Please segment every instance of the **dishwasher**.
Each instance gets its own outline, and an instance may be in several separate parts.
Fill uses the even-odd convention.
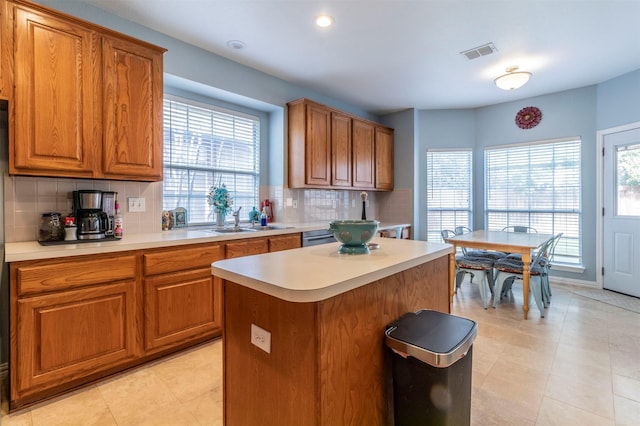
[[[332,232],[327,229],[325,230],[321,230],[306,231],[302,232],[302,247],[306,247],[324,244],[329,243],[337,242]]]

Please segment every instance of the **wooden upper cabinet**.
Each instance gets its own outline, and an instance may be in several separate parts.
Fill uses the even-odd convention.
[[[357,188],[374,188],[374,166],[375,168],[374,147],[375,127],[370,123],[360,120],[353,119],[353,186]]]
[[[346,115],[335,112],[331,114],[331,124],[332,176],[331,183],[333,186],[348,187],[352,186],[352,121],[350,117]]]
[[[93,67],[96,57],[96,34],[90,30],[61,19],[36,12],[17,5],[14,10],[15,58],[15,135],[10,150],[10,172],[93,177],[93,143],[101,135],[96,132],[95,99],[94,95],[97,79]]]
[[[288,164],[289,180],[288,184],[290,188],[319,188],[388,190],[393,189],[393,161],[385,165],[388,169],[379,171],[375,168],[380,164],[376,160],[376,133],[379,129],[385,136],[384,144],[391,144],[384,148],[385,152],[389,149],[393,152],[393,130],[371,122],[306,99],[300,99],[288,103]],[[376,178],[380,174],[380,186],[376,185]]]
[[[376,164],[375,183],[375,188],[381,190],[393,190],[394,186],[394,133],[392,129],[387,128],[377,127],[375,131],[375,160]]]
[[[30,2],[14,0],[0,3],[5,13],[1,18],[2,26],[12,25],[13,31],[0,30],[0,37],[8,33],[11,39],[2,41],[1,50],[7,41],[13,45],[13,54],[3,55],[2,70],[15,68],[13,93],[8,96],[15,106],[15,115],[9,113],[9,173],[14,174],[65,177],[102,178],[119,180],[162,181],[162,59],[163,49]]]
[[[104,139],[103,144],[103,169],[105,177],[146,177],[150,180],[162,180],[162,115],[163,111],[162,76],[162,53],[149,49],[128,41],[104,37],[102,46],[103,60]]]
[[[324,106],[311,102],[296,102],[289,105],[289,185],[294,188],[307,186],[314,187],[329,187],[331,183],[331,111]]]

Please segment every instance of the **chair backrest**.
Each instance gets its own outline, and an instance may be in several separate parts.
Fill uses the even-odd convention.
[[[531,233],[537,233],[537,230],[534,228],[526,226],[507,226],[502,229],[502,231],[507,232],[512,232]]]
[[[558,234],[553,237],[552,236],[551,242],[547,248],[547,249],[546,253],[542,253],[547,259],[550,263],[552,259],[553,259],[555,251],[555,249],[559,241],[563,234],[564,233],[558,233]]]
[[[455,234],[460,235],[467,233],[471,233],[472,231],[471,229],[465,226],[457,226],[455,229]]]
[[[453,231],[444,229],[446,230],[441,230],[441,236],[444,242],[445,241],[449,238],[453,237],[457,234]]]
[[[543,256],[547,258],[550,251],[550,247],[554,244],[555,236],[551,238],[550,238],[539,247],[538,248],[531,262],[531,265],[538,265],[540,264],[540,260]]]

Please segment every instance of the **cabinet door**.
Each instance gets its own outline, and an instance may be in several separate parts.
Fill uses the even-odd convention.
[[[267,253],[269,250],[267,238],[256,238],[252,239],[226,242],[226,258],[232,258]]]
[[[294,234],[284,235],[269,237],[269,252],[281,251],[301,247],[301,234],[298,233]]]
[[[93,71],[96,60],[96,34],[90,30],[60,18],[41,14],[21,6],[16,6],[14,27],[15,45],[15,132],[10,149],[10,173],[78,177],[93,177],[94,141],[101,141],[99,123],[95,120],[99,96],[96,92],[97,78]]]
[[[104,134],[102,160],[104,176],[108,178],[149,181],[162,181],[162,136],[163,91],[162,84],[162,53],[133,42],[105,37],[102,44],[103,54],[103,94]]]
[[[214,336],[217,333],[221,333],[222,322],[221,279],[211,275],[211,270],[209,268],[163,275],[144,279],[145,333],[145,347],[147,351]]]
[[[394,184],[394,134],[392,129],[377,127],[375,131],[375,160],[376,164],[375,183],[375,188],[383,190],[393,190]]]
[[[344,187],[350,187],[352,184],[351,173],[352,175],[352,142],[351,117],[337,113],[332,113],[331,132],[332,162],[332,177],[331,182],[333,186]]]
[[[360,120],[354,119],[352,124],[353,128],[353,187],[358,188],[374,188],[374,125]]]
[[[318,105],[312,104],[306,105],[306,125],[305,148],[305,175],[306,184],[313,185],[329,186],[331,182],[331,114],[328,109]]]
[[[16,324],[17,354],[12,354],[12,361],[18,364],[12,368],[12,401],[78,380],[132,360],[141,354],[136,338],[136,315],[135,280],[110,283],[109,284],[21,299],[17,301],[17,319]]]

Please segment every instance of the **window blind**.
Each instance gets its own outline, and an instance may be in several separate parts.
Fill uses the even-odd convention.
[[[521,225],[534,228],[540,233],[551,234],[564,233],[555,250],[555,261],[573,264],[581,264],[581,139],[574,139],[495,148],[485,150],[485,221],[488,230],[500,230],[507,226]]]
[[[233,210],[242,207],[242,211],[248,214],[252,207],[258,206],[259,182],[260,121],[258,117],[184,100],[164,97],[164,164],[163,209],[172,210],[179,206],[188,209],[188,224],[199,224],[214,222],[214,212],[205,199],[211,186],[225,184],[233,200]]]
[[[472,211],[472,150],[427,150],[427,219],[428,241],[442,241],[440,231],[444,229],[454,230],[458,226],[471,227]]]

